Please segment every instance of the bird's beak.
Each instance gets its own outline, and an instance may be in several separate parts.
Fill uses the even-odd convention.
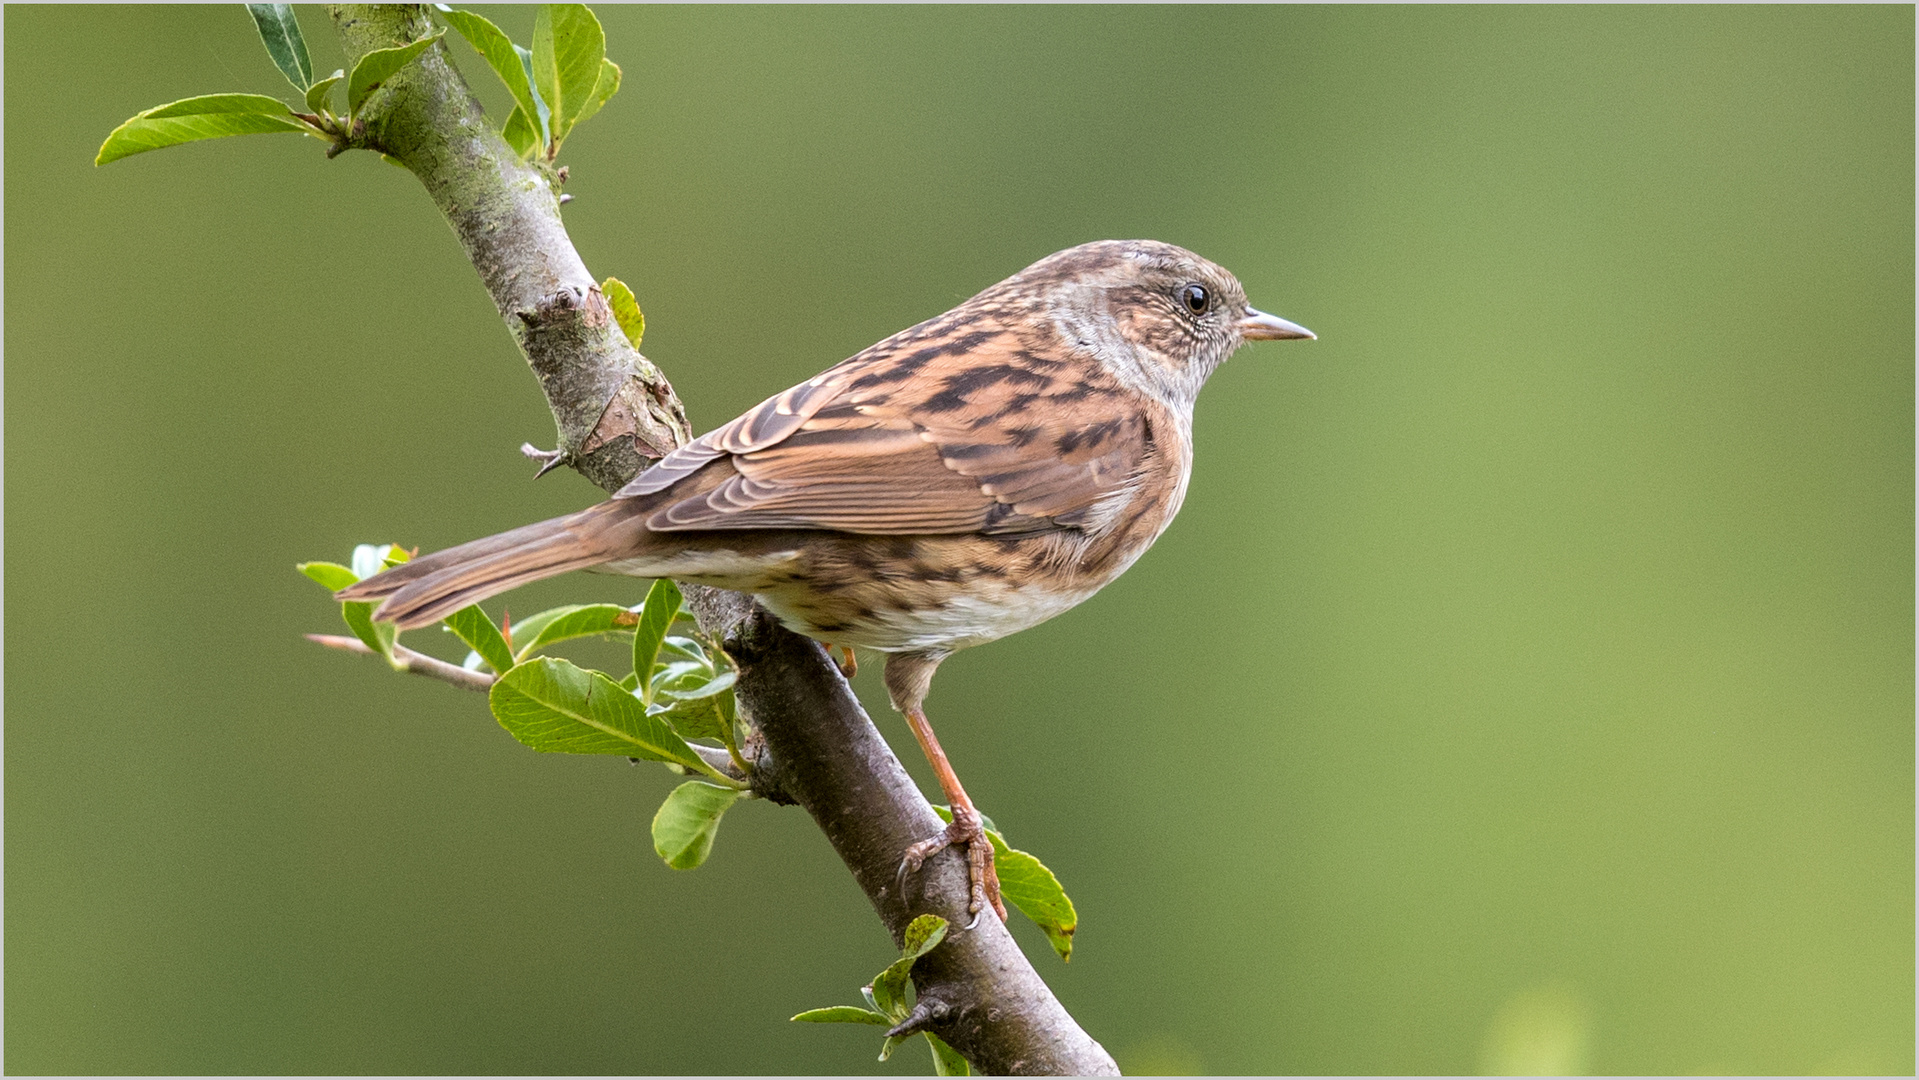
[[[1249,307],[1244,317],[1237,324],[1245,340],[1316,339],[1316,335],[1302,326],[1280,317],[1253,309]]]

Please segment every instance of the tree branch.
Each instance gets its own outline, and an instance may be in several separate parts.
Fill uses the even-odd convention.
[[[949,919],[953,930],[913,968],[924,1023],[982,1071],[997,1074],[1116,1074],[1113,1059],[1068,1016],[1008,933],[990,914],[969,932],[964,855],[950,850],[930,859],[901,896],[896,874],[905,847],[944,827],[858,703],[822,646],[784,630],[745,596],[688,588],[688,600],[708,632],[722,632],[741,669],[737,695],[757,728],[754,790],[777,802],[796,802],[813,815],[898,943],[913,916],[930,912]],[[555,180],[515,155],[486,119],[438,44],[429,49],[369,99],[353,144],[386,153],[413,171],[445,215],[540,382],[557,425],[564,460],[604,489],[615,490],[647,463],[690,437],[678,400],[662,375],[627,343],[561,223]],[[331,12],[350,63],[370,50],[404,44],[432,32],[425,9],[410,5],[338,5]]]

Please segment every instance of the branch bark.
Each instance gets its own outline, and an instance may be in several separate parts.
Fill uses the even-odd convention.
[[[754,789],[771,800],[799,804],[815,818],[898,944],[913,916],[933,912],[953,924],[943,943],[913,968],[920,1003],[915,1028],[935,1032],[984,1073],[1116,1075],[1113,1059],[1072,1020],[1001,924],[988,914],[969,932],[964,856],[950,850],[930,860],[902,894],[896,874],[904,848],[943,826],[884,741],[821,645],[790,633],[741,595],[687,589],[691,605],[707,630],[723,632],[741,670],[736,693],[757,727]],[[521,160],[492,128],[439,44],[386,83],[364,107],[353,145],[388,154],[418,176],[458,237],[541,385],[557,426],[563,459],[605,490],[615,490],[650,461],[690,437],[679,402],[662,374],[628,345],[563,227],[555,182],[540,169]],[[331,12],[350,64],[370,50],[404,44],[432,32],[426,9],[411,5],[336,5]]]

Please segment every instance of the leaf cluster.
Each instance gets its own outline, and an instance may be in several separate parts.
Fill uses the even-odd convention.
[[[300,95],[304,111],[266,94],[228,93],[191,97],[142,111],[111,132],[96,155],[96,165],[167,146],[232,135],[285,132],[310,135],[330,143],[330,154],[349,148],[364,126],[357,123],[378,90],[446,34],[444,29],[399,46],[368,52],[349,71],[339,70],[316,80],[309,52],[291,4],[247,4],[270,59]],[[604,106],[621,85],[621,68],[605,57],[605,35],[595,15],[583,4],[542,4],[536,17],[531,48],[516,44],[487,17],[436,3],[433,10],[478,52],[506,86],[516,105],[502,126],[502,136],[518,155],[551,168],[567,135]],[[345,81],[345,111],[333,112],[333,88]]]
[[[906,1023],[912,1012],[910,973],[917,960],[940,944],[949,925],[945,919],[929,914],[916,917],[905,930],[901,956],[860,990],[868,1007],[835,1006],[805,1011],[790,1018],[794,1022],[867,1024],[892,1029]],[[937,1076],[966,1076],[972,1073],[964,1058],[932,1032],[920,1031],[930,1045]],[[889,1034],[883,1040],[878,1060],[887,1061],[897,1046],[912,1034]]]
[[[723,812],[749,793],[749,783],[716,767],[695,748],[702,744],[722,748],[741,776],[750,776],[750,767],[739,751],[745,728],[733,689],[738,674],[723,649],[691,627],[679,635],[673,629],[691,620],[679,589],[669,580],[654,581],[643,604],[629,608],[614,604],[567,605],[539,612],[516,622],[495,622],[478,604],[463,608],[442,619],[442,626],[470,649],[462,666],[494,675],[488,701],[495,719],[519,742],[541,752],[619,755],[698,775],[670,794],[653,821],[653,839],[659,856],[675,869],[692,869],[707,858]],[[325,561],[299,564],[299,571],[333,592],[407,559],[408,554],[394,545],[359,545],[349,566]],[[593,637],[631,641],[633,668],[623,676],[580,666],[546,651],[560,643]],[[342,618],[360,641],[399,670],[403,665],[396,653],[399,632],[393,624],[373,621],[373,603],[342,601]]]

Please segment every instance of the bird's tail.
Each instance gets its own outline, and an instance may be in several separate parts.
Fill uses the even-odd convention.
[[[643,500],[613,499],[574,514],[532,524],[427,555],[392,568],[335,593],[337,599],[355,601],[384,600],[373,617],[409,629],[430,624],[459,609],[531,581],[603,563],[629,553],[636,535],[645,535]]]

